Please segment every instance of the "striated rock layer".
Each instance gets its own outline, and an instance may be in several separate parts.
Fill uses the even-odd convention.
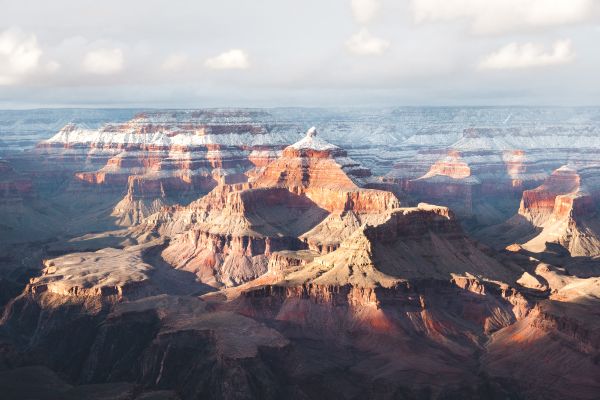
[[[411,195],[415,201],[428,201],[452,207],[459,215],[470,219],[469,224],[479,228],[503,222],[516,212],[523,191],[537,187],[557,168],[568,163],[580,168],[597,164],[598,147],[596,141],[588,131],[572,132],[548,128],[544,131],[532,128],[530,133],[515,129],[465,128],[458,139],[448,144],[441,141],[437,144],[424,134],[414,138],[415,142],[397,162],[392,170],[385,177],[386,181],[398,185]]]
[[[364,189],[359,186],[370,179],[370,172],[347,157],[346,152],[318,137],[313,127],[301,141],[284,149],[280,158],[267,165],[249,184],[220,185],[206,196],[185,207],[167,209],[147,219],[135,232],[140,237],[152,232],[173,237],[163,254],[165,260],[176,267],[197,274],[203,282],[213,285],[235,286],[258,277],[267,272],[270,256],[276,251],[311,249],[321,252],[332,251],[345,238],[362,224],[377,217],[381,212],[399,207],[400,203],[393,193],[374,189]]]
[[[484,233],[492,243],[495,239],[499,246],[515,243],[519,244],[521,248],[538,253],[546,250],[549,244],[556,244],[563,248],[572,256],[600,256],[600,222],[598,218],[597,207],[600,191],[599,168],[595,167],[585,167],[579,168],[563,166],[554,171],[539,187],[524,191],[518,213],[504,224],[489,228]]]
[[[247,181],[246,172],[264,167],[288,141],[289,129],[286,125],[266,125],[254,122],[253,113],[240,111],[186,112],[143,112],[124,124],[108,124],[99,129],[86,129],[71,125],[66,126],[54,136],[38,145],[35,152],[37,156],[43,157],[49,165],[60,164],[63,168],[74,172],[74,178],[85,185],[100,186],[103,191],[128,192],[113,211],[119,225],[129,225],[137,223],[164,205],[185,202],[186,197],[197,197],[208,192],[218,184],[228,184]]]

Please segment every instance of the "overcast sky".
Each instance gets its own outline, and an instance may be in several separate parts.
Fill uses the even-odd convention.
[[[198,0],[194,1],[132,0],[0,0],[0,108],[17,108],[47,106],[130,106],[163,107],[250,106],[512,105],[600,105],[600,0]]]

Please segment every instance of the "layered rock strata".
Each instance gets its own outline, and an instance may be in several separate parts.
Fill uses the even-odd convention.
[[[313,127],[301,141],[284,149],[280,158],[267,165],[259,175],[248,184],[220,185],[206,196],[188,206],[168,209],[149,218],[135,232],[139,237],[151,232],[174,237],[162,256],[175,267],[196,273],[202,281],[214,285],[235,286],[264,274],[267,270],[271,254],[278,251],[310,249],[325,253],[333,250],[358,227],[368,221],[378,219],[381,212],[399,207],[400,203],[393,193],[374,189],[364,189],[359,186],[370,179],[370,172],[349,158],[345,151],[321,139]]]
[[[490,242],[494,242],[494,235],[498,247],[516,242],[520,248],[538,253],[547,250],[548,244],[555,244],[563,248],[572,256],[596,256],[600,254],[600,223],[597,212],[597,202],[599,191],[598,167],[576,168],[572,166],[563,166],[555,170],[539,187],[523,192],[521,203],[517,214],[505,223],[498,226],[488,228],[484,233]]]
[[[247,181],[245,173],[265,166],[288,141],[289,132],[286,126],[267,126],[253,121],[252,113],[244,112],[215,111],[211,112],[165,112],[143,113],[123,124],[108,124],[99,129],[85,129],[71,124],[66,126],[53,137],[39,144],[36,149],[36,154],[44,158],[47,164],[61,164],[62,168],[73,171],[75,179],[85,185],[100,186],[103,191],[128,192],[112,212],[120,225],[131,225],[139,222],[162,205],[185,201],[186,195],[197,197],[206,193],[219,184],[229,184]],[[161,191],[151,194],[151,190],[140,190],[141,186],[162,187]]]

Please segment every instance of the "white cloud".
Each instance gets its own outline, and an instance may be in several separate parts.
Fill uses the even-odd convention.
[[[360,24],[367,24],[373,20],[377,15],[381,9],[381,5],[380,0],[352,0],[351,4],[352,8],[352,12],[355,20]]]
[[[89,51],[85,56],[83,60],[83,67],[85,71],[93,74],[104,75],[108,75],[118,73],[123,69],[124,61],[123,51],[119,48],[100,48],[100,49]]]
[[[390,47],[390,42],[386,40],[371,35],[366,28],[362,28],[359,32],[352,36],[346,43],[348,50],[357,55],[378,55],[383,53]]]
[[[184,54],[179,53],[175,53],[168,56],[164,61],[161,66],[162,70],[174,72],[182,70],[188,62],[188,56]]]
[[[208,59],[205,62],[205,66],[212,69],[247,69],[250,65],[248,56],[246,52],[240,49],[232,49],[216,56]]]
[[[595,10],[594,0],[456,0],[412,0],[412,8],[415,19],[418,23],[448,21],[459,19],[469,19],[473,32],[480,34],[490,34],[508,32],[523,29],[539,28],[564,25],[585,21],[591,18]]]
[[[521,44],[511,43],[505,46],[483,59],[480,64],[480,68],[489,69],[512,69],[536,67],[563,64],[568,63],[574,59],[574,55],[570,40],[562,40],[554,43],[554,44],[549,52],[541,45],[530,43]]]
[[[26,34],[17,28],[13,28],[0,32],[0,85],[6,85],[15,84],[21,81],[27,77],[36,74],[41,74],[54,72],[60,67],[58,63],[54,61],[42,62],[43,52],[39,46],[35,34]]]

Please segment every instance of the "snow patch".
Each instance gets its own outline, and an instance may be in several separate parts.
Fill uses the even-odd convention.
[[[339,147],[332,144],[324,140],[317,136],[317,130],[315,127],[311,127],[307,132],[305,137],[301,140],[288,147],[298,150],[311,149],[309,150],[325,151],[339,149]]]

